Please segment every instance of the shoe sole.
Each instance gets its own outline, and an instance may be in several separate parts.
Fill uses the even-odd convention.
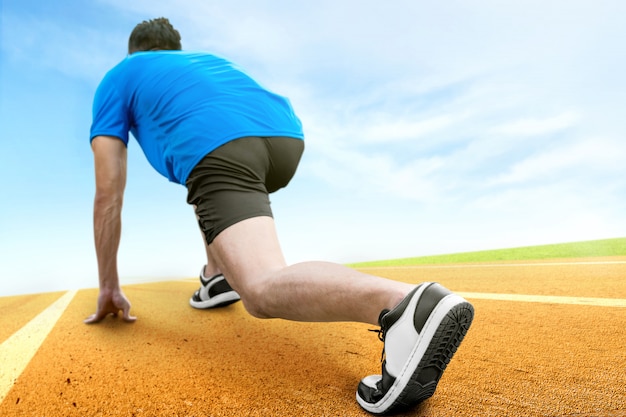
[[[215,296],[208,300],[202,301],[195,301],[192,297],[189,301],[190,305],[194,308],[199,309],[206,309],[222,307],[232,304],[240,300],[240,296],[234,291],[230,291]]]
[[[441,376],[464,338],[473,320],[474,310],[472,305],[458,295],[450,294],[442,299],[433,310],[424,326],[421,334],[400,374],[383,398],[374,404],[365,401],[357,394],[356,398],[361,407],[373,414],[385,414],[409,408],[431,397],[434,393]]]

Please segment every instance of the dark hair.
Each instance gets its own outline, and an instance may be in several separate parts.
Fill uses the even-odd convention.
[[[172,26],[167,18],[162,17],[146,21],[139,24],[134,28],[129,38],[128,49],[129,54],[140,51],[163,50],[182,50],[180,33]]]

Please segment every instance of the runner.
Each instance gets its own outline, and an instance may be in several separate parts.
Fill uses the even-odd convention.
[[[131,322],[137,319],[130,315],[130,303],[119,286],[117,255],[121,232],[121,214],[126,178],[127,145],[131,131],[153,168],[171,181],[187,187],[187,203],[193,205],[205,243],[207,261],[200,274],[200,289],[189,299],[192,307],[204,309],[216,308],[241,300],[248,313],[259,318],[278,318],[301,321],[353,321],[380,325],[385,355],[381,375],[372,375],[361,380],[356,393],[358,403],[369,412],[379,414],[410,407],[432,396],[443,371],[467,332],[473,317],[473,308],[466,300],[435,283],[426,283],[416,286],[361,273],[341,265],[324,262],[307,262],[287,266],[279,244],[270,206],[269,194],[286,186],[294,175],[304,149],[304,136],[301,123],[287,99],[267,90],[232,62],[210,53],[182,51],[180,35],[165,17],[138,24],[129,37],[128,56],[106,74],[95,94],[90,138],[94,155],[96,190],[94,205],[94,230],[100,288],[96,312],[84,321],[92,324],[122,310],[124,320]]]

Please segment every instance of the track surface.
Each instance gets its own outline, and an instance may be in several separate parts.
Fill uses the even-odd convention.
[[[0,416],[367,416],[354,399],[357,382],[365,375],[379,372],[382,345],[368,325],[348,323],[299,323],[276,320],[259,320],[248,316],[240,303],[215,311],[196,311],[186,303],[197,285],[194,279],[125,286],[139,320],[132,325],[110,317],[99,325],[83,325],[82,320],[94,311],[97,290],[0,298]],[[626,416],[626,257],[554,261],[366,269],[367,272],[409,282],[437,281],[467,297],[477,309],[474,324],[445,373],[434,396],[405,416]],[[44,326],[30,321],[63,297],[70,303],[25,362],[23,370],[15,369],[35,338],[23,330]]]

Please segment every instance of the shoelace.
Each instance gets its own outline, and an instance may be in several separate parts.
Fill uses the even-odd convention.
[[[386,333],[386,329],[382,326],[383,321],[383,317],[390,311],[387,309],[383,309],[380,314],[378,321],[380,325],[380,329],[368,329],[369,331],[377,333],[378,335],[379,340],[383,342],[383,349],[381,355],[381,364],[385,359],[385,350],[384,345]]]
[[[383,342],[383,348],[381,354],[381,360],[380,358],[381,363],[384,361],[385,357],[385,350],[384,346],[385,336],[385,331],[382,327],[379,329],[368,329],[368,331],[372,332],[377,333],[378,337],[381,342]]]

